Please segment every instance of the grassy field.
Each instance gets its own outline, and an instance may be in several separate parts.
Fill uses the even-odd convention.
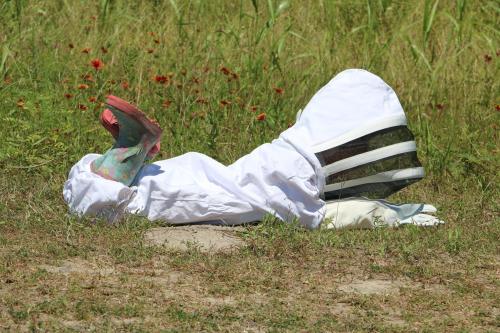
[[[257,0],[225,1],[139,1],[13,0],[0,3],[0,331],[145,331],[187,332],[196,331],[257,332],[303,331],[308,332],[349,331],[398,332],[497,332],[500,328],[499,254],[500,225],[499,221],[500,33],[500,5],[495,0],[388,1],[272,1]],[[427,170],[427,178],[396,195],[390,200],[433,203],[447,225],[434,229],[380,229],[373,231],[307,231],[271,219],[238,232],[247,245],[231,253],[202,253],[195,247],[184,253],[145,245],[144,235],[153,225],[144,219],[130,218],[115,227],[100,221],[80,220],[68,215],[61,191],[69,168],[85,153],[105,151],[112,141],[96,120],[108,92],[132,100],[157,119],[165,130],[160,159],[196,150],[228,163],[273,138],[292,123],[296,113],[322,85],[343,68],[365,68],[379,75],[397,91],[419,145],[419,156]],[[371,284],[380,289],[355,293],[357,286]]]

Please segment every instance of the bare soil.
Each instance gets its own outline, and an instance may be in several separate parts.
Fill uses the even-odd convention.
[[[185,226],[163,227],[153,228],[147,231],[145,235],[146,244],[153,245],[165,246],[174,250],[185,251],[193,247],[197,248],[202,252],[227,252],[243,246],[246,243],[238,236],[238,232],[242,232],[243,228],[206,225],[195,225],[191,226]]]

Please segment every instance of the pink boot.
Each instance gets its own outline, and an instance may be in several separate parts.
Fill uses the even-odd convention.
[[[160,140],[162,134],[162,130],[157,123],[151,120],[142,112],[137,108],[123,100],[113,96],[108,96],[106,103],[116,122],[115,126],[111,121],[110,131],[113,135],[117,135],[117,128],[119,131],[112,148],[92,162],[90,166],[92,172],[101,176],[104,178],[120,182],[127,186],[131,186],[134,180],[148,158],[154,146],[156,146]]]
[[[112,135],[115,140],[119,137],[119,127],[117,119],[109,109],[105,109],[100,116],[100,121],[103,127]],[[129,109],[132,107],[135,111],[131,111],[134,112],[138,111],[138,110],[125,101],[117,97],[110,95],[107,100],[108,104],[113,106],[119,109],[125,108]],[[160,150],[160,142],[159,140],[147,154],[147,159],[153,159],[157,155]]]

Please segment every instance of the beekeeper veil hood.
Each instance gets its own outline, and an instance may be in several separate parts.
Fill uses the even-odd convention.
[[[414,137],[408,128],[404,111],[393,89],[377,76],[364,70],[353,69],[344,71],[336,76],[326,85],[316,93],[301,114],[296,124],[286,131],[282,133],[281,137],[292,143],[296,142],[307,146],[310,153],[314,155],[320,163],[325,182],[323,193],[326,201],[358,196],[383,198],[424,177],[424,171],[417,157]]]

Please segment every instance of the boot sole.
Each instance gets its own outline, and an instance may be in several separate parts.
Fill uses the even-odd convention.
[[[122,99],[112,95],[109,95],[106,100],[106,104],[124,113],[132,118],[138,122],[143,126],[155,137],[160,138],[162,134],[163,130],[157,125],[148,119],[147,117],[141,110]]]

